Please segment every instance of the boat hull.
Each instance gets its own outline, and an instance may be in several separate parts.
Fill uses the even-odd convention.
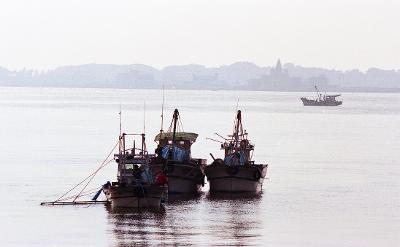
[[[322,101],[312,100],[305,98],[301,98],[302,101],[304,106],[337,106],[342,105],[342,101]]]
[[[264,180],[266,176],[267,170],[267,165],[260,165],[238,166],[227,166],[223,164],[212,164],[205,167],[205,173],[209,182],[210,186],[210,192],[228,192],[232,193],[239,192],[244,192],[257,193],[261,192]]]
[[[166,166],[160,164],[152,165],[152,168],[155,173],[156,174],[161,171],[166,167],[167,177],[168,183],[168,193],[198,193],[204,185],[204,181],[205,177],[204,172],[204,165],[200,164],[200,165],[196,164],[180,163],[169,162]]]
[[[169,175],[168,178],[168,193],[176,194],[177,193],[197,193],[201,191],[202,185],[197,183],[194,181],[190,180],[185,177],[176,177]]]
[[[161,202],[164,197],[164,191],[165,189],[161,186],[150,185],[138,186],[121,187],[117,185],[113,185],[108,188],[103,188],[103,191],[107,199],[107,200],[111,202],[112,207],[119,207],[142,208],[152,208],[159,209],[161,206]]]

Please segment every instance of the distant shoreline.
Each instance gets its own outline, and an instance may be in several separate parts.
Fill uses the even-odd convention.
[[[0,88],[33,88],[37,89],[41,88],[46,89],[104,89],[127,90],[162,90],[162,88],[134,88],[112,87],[77,87],[55,86],[18,86],[4,85],[0,85]],[[188,91],[232,91],[255,92],[276,92],[280,93],[291,92],[298,92],[300,93],[303,92],[305,93],[316,92],[312,90],[306,91],[308,90],[257,90],[251,89],[253,90],[248,90],[241,88],[213,89],[206,88],[202,89],[180,88],[165,88],[165,90]],[[387,89],[383,88],[382,89],[370,88],[366,88],[362,89],[358,88],[357,89],[349,88],[343,88],[340,90],[325,91],[328,93],[396,93],[394,94],[400,93],[400,88]]]
[[[371,68],[364,72],[357,70],[351,70],[343,71],[311,67],[305,67],[291,63],[283,64],[279,58],[275,66],[267,67],[262,67],[250,62],[238,62],[228,65],[222,65],[218,67],[207,67],[199,64],[177,65],[167,66],[162,69],[158,69],[142,64],[119,65],[107,64],[87,64],[61,67],[45,72],[30,70],[11,71],[0,67],[0,86],[23,87],[81,88],[108,88],[131,89],[156,89],[161,88],[183,90],[226,90],[298,92],[307,91],[313,91],[316,84],[321,92],[400,92],[400,70],[386,70],[375,68]]]

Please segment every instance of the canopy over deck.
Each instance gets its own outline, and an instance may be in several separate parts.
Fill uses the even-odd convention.
[[[198,136],[198,134],[190,132],[176,132],[175,135],[175,139],[178,141],[185,141],[195,142]],[[160,133],[155,137],[154,141],[158,142],[163,139],[172,140],[173,136],[173,134],[172,132],[169,132],[165,133]]]
[[[337,94],[335,95],[326,95],[327,99],[328,97],[331,98],[329,97],[333,98],[341,96],[341,94]]]

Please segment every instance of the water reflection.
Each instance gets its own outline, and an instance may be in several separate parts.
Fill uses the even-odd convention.
[[[210,206],[209,219],[207,222],[207,228],[214,238],[213,245],[228,246],[226,245],[239,246],[260,244],[260,240],[262,235],[263,223],[264,217],[261,206],[262,194],[246,193],[209,193],[206,198]]]
[[[108,220],[111,225],[113,234],[116,240],[116,246],[131,246],[132,243],[139,243],[140,245],[155,244],[164,242],[165,231],[166,227],[165,220],[165,209],[159,210],[149,210],[129,208],[114,208],[107,204],[106,209],[108,212]]]
[[[199,200],[204,197],[204,193],[202,192],[198,193],[190,194],[168,194],[167,203],[168,204],[184,204],[188,202],[191,202]]]
[[[243,192],[237,193],[230,193],[218,192],[215,192],[211,193],[207,193],[207,199],[212,201],[212,200],[216,201],[221,200],[237,200],[242,201],[246,199],[249,199],[255,203],[257,201],[261,200],[262,196],[262,193]]]
[[[266,215],[263,215],[261,205],[261,195],[247,194],[207,194],[209,193],[192,196],[176,196],[169,197],[164,210],[160,211],[155,211],[128,209],[113,209],[107,206],[108,218],[117,246],[146,245],[217,245],[221,246],[234,245],[250,245],[259,244],[262,235],[263,221]]]

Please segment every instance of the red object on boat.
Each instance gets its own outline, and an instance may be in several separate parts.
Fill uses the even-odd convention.
[[[155,179],[155,183],[158,185],[163,185],[167,183],[167,177],[165,173],[161,172],[157,174]]]

